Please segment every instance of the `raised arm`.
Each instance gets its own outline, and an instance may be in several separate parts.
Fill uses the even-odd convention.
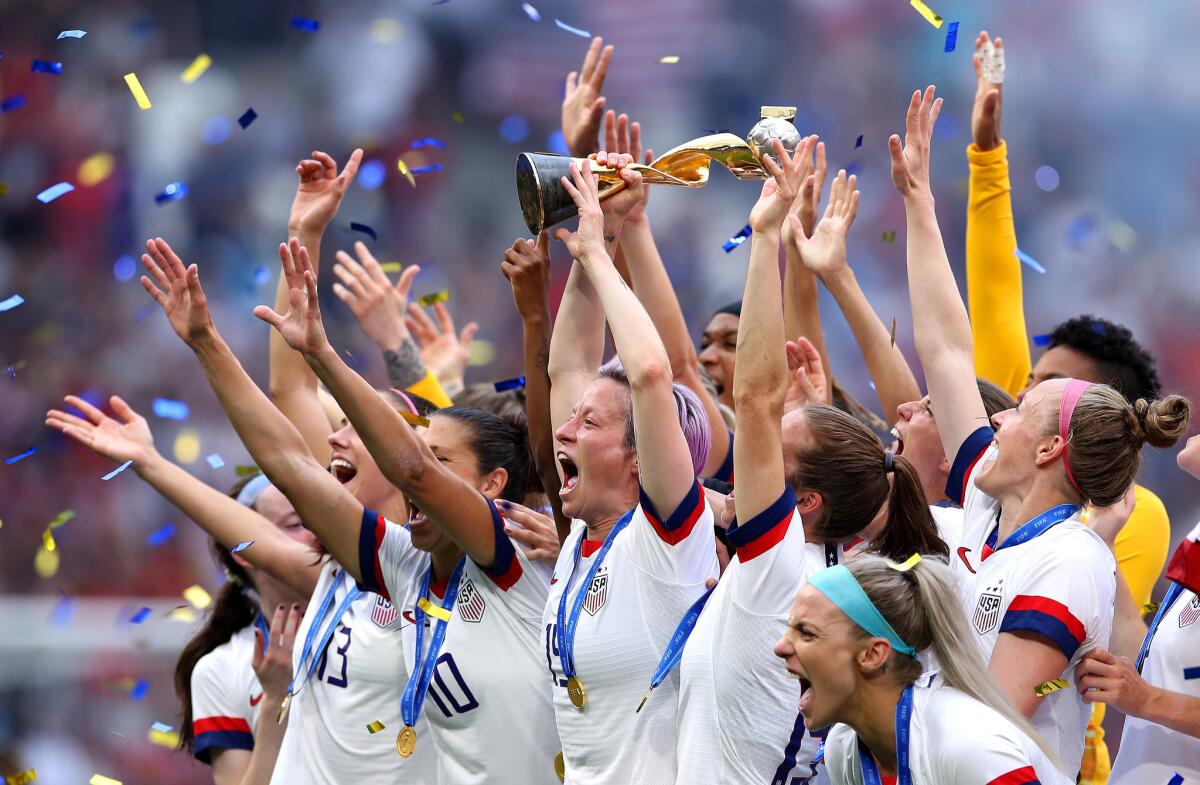
[[[571,156],[583,158],[598,151],[598,134],[605,105],[605,98],[600,95],[613,51],[613,46],[603,46],[603,39],[597,36],[592,39],[579,72],[572,71],[567,75],[561,112],[562,131]]]
[[[970,324],[951,269],[937,221],[929,177],[930,143],[933,128],[941,108],[942,99],[935,99],[935,88],[931,85],[924,92],[914,91],[907,111],[905,140],[894,134],[889,139],[894,184],[904,197],[907,219],[907,261],[910,297],[913,307],[915,339],[946,456],[956,456],[964,439],[989,421],[976,383]]]
[[[490,506],[473,486],[445,466],[402,416],[378,395],[368,382],[347,366],[327,340],[321,319],[315,276],[305,253],[300,248],[294,257],[285,245],[281,255],[285,276],[291,286],[289,308],[283,315],[262,305],[254,313],[273,326],[290,347],[301,354],[333,395],[386,478],[417,503],[428,518],[441,528],[478,564],[487,568],[495,561],[496,533]]]
[[[522,320],[526,418],[530,442],[537,473],[553,511],[560,542],[565,540],[570,531],[571,521],[561,513],[560,482],[556,460],[550,404],[551,387],[548,366],[553,323],[549,305],[550,273],[549,234],[543,231],[535,242],[518,238],[506,253],[500,269],[511,285],[517,310]]]
[[[919,399],[921,395],[914,376],[903,354],[893,341],[889,330],[879,318],[864,295],[846,259],[846,235],[855,218],[859,199],[855,175],[848,178],[842,169],[831,186],[829,205],[814,233],[810,235],[801,231],[798,217],[792,216],[794,251],[807,269],[818,277],[834,297],[851,328],[871,376],[888,422],[895,422],[899,404]]]
[[[340,175],[334,160],[324,152],[314,151],[313,158],[301,161],[295,169],[300,179],[289,217],[288,238],[297,238],[315,263],[319,265],[321,237],[335,215],[348,187],[356,175],[364,151],[356,148]],[[316,379],[303,360],[272,333],[269,339],[269,391],[275,404],[301,433],[310,452],[323,465],[328,463],[330,452],[328,440],[330,427],[318,400]],[[276,292],[276,308],[286,308],[288,293],[286,281],[281,277]]]
[[[45,423],[96,452],[116,461],[133,461],[132,471],[229,550],[246,541],[254,541],[254,546],[243,551],[241,556],[302,596],[309,596],[314,591],[320,570],[312,551],[284,534],[269,520],[225,494],[209,486],[165,458],[156,450],[147,421],[118,396],[112,396],[109,403],[116,417],[111,417],[81,398],[69,395],[64,401],[84,413],[82,418],[61,410],[50,409]]]
[[[447,306],[441,302],[435,302],[432,307],[436,321],[430,317],[418,303],[411,304],[406,319],[406,327],[420,348],[421,360],[449,399],[458,396],[465,388],[465,372],[470,354],[470,347],[478,328],[478,323],[469,322],[459,332]]]
[[[142,259],[157,285],[144,275],[140,282],[163,309],[175,333],[194,351],[210,384],[245,447],[272,483],[289,498],[299,515],[337,561],[357,578],[362,578],[358,564],[358,544],[364,506],[314,458],[298,429],[278,410],[250,378],[214,326],[195,263],[186,268],[168,244],[160,238],[147,243],[148,252]],[[307,254],[293,237],[290,248],[292,253]],[[288,253],[288,246],[280,245],[281,257]],[[380,510],[385,516],[393,511]]]
[[[599,297],[592,282],[587,276],[578,261],[573,262],[559,307],[562,317],[555,321],[551,338],[547,366],[550,383],[550,403],[552,426],[555,430],[569,419],[585,388],[594,377],[603,357],[605,339],[604,328],[604,316]]]

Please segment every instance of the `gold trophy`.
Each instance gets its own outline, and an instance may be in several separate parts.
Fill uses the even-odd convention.
[[[670,150],[648,165],[635,163],[627,167],[640,172],[645,183],[697,188],[706,184],[714,161],[722,165],[740,180],[763,180],[770,176],[761,162],[762,155],[771,154],[772,142],[778,138],[789,153],[793,152],[802,137],[793,123],[796,107],[764,106],[760,112],[761,119],[744,139],[728,132],[717,133],[692,140]],[[519,202],[526,225],[534,235],[577,214],[577,207],[559,178],[569,175],[569,164],[574,162],[581,166],[584,159],[541,153],[521,153],[516,160],[516,179]],[[593,164],[590,171],[599,176],[599,196],[604,199],[622,190],[625,186],[616,169]]]

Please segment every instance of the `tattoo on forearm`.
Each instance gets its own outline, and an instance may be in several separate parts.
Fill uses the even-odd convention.
[[[543,373],[548,373],[549,348],[548,346],[539,350],[534,360],[536,369]]]
[[[427,372],[421,359],[419,351],[411,338],[407,338],[401,345],[398,351],[384,350],[383,355],[390,385],[397,388],[404,389],[420,381],[426,376]]]
[[[605,234],[604,237],[606,244],[611,245],[615,243],[616,239],[616,234]]]

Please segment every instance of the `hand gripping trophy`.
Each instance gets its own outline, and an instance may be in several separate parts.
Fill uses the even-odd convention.
[[[765,106],[760,110],[761,118],[744,139],[727,132],[708,135],[677,146],[647,165],[635,163],[627,167],[641,172],[645,183],[698,188],[707,183],[713,160],[721,164],[740,180],[762,180],[770,177],[761,163],[762,156],[769,154],[774,140],[779,139],[790,155],[802,139],[793,122],[796,112],[795,107]],[[568,175],[570,162],[581,163],[583,159],[541,153],[521,153],[516,160],[516,179],[519,202],[526,225],[534,235],[577,214],[576,205],[562,186],[560,177]],[[591,171],[600,177],[599,195],[602,200],[624,189],[624,183],[614,169],[592,164]]]

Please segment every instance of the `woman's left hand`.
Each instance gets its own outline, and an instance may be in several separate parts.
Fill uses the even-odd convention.
[[[295,237],[288,243],[280,243],[279,254],[289,292],[289,311],[282,316],[266,305],[257,306],[253,312],[255,316],[269,324],[277,330],[292,349],[307,355],[315,355],[329,346],[323,326],[319,307],[316,278],[306,250]]]
[[[504,528],[505,533],[525,547],[528,559],[545,561],[551,564],[556,564],[561,546],[555,521],[550,517],[519,504],[503,500],[496,500],[496,504],[506,520]],[[508,520],[515,522],[520,526],[509,525]]]

